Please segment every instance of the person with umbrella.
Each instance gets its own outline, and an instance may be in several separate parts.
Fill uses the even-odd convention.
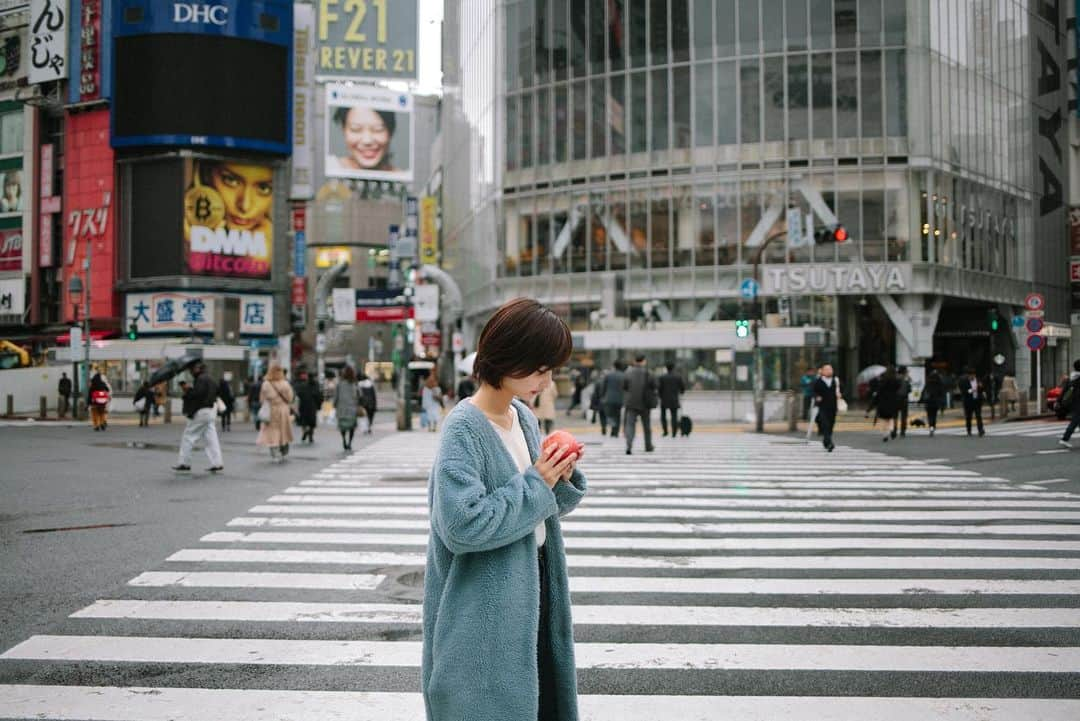
[[[195,444],[203,440],[210,465],[209,471],[213,474],[224,470],[221,449],[216,427],[216,412],[214,408],[218,393],[217,385],[209,375],[203,362],[199,359],[191,366],[191,372],[194,379],[194,384],[183,393],[183,413],[189,419],[184,430],[179,451],[178,464],[172,469],[179,472],[189,472],[191,455]]]

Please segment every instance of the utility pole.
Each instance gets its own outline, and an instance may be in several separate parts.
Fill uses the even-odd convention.
[[[83,339],[84,352],[83,357],[84,389],[89,393],[90,369],[90,297],[91,275],[92,243],[92,236],[88,234],[87,237],[85,258],[83,264],[84,272]],[[76,410],[78,407],[78,401],[76,397]]]

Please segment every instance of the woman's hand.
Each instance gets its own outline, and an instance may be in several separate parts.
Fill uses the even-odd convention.
[[[569,447],[565,445],[552,445],[542,451],[541,455],[534,465],[548,487],[553,488],[560,479],[567,478],[571,475],[579,456],[575,453],[571,453],[559,463],[554,463],[554,459],[558,458],[568,451]]]

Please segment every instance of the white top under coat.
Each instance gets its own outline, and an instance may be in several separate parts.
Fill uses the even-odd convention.
[[[509,430],[489,418],[489,421],[504,444],[515,463],[519,472],[524,472],[532,463],[526,440],[519,419],[517,410],[511,405],[512,426]],[[545,524],[541,522],[534,531],[538,548],[544,545],[546,538]]]

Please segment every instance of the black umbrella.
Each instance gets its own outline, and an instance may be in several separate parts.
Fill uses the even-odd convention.
[[[177,375],[190,368],[194,365],[202,360],[201,355],[193,355],[189,354],[177,359],[174,359],[167,362],[150,376],[148,382],[151,386],[170,380]]]

